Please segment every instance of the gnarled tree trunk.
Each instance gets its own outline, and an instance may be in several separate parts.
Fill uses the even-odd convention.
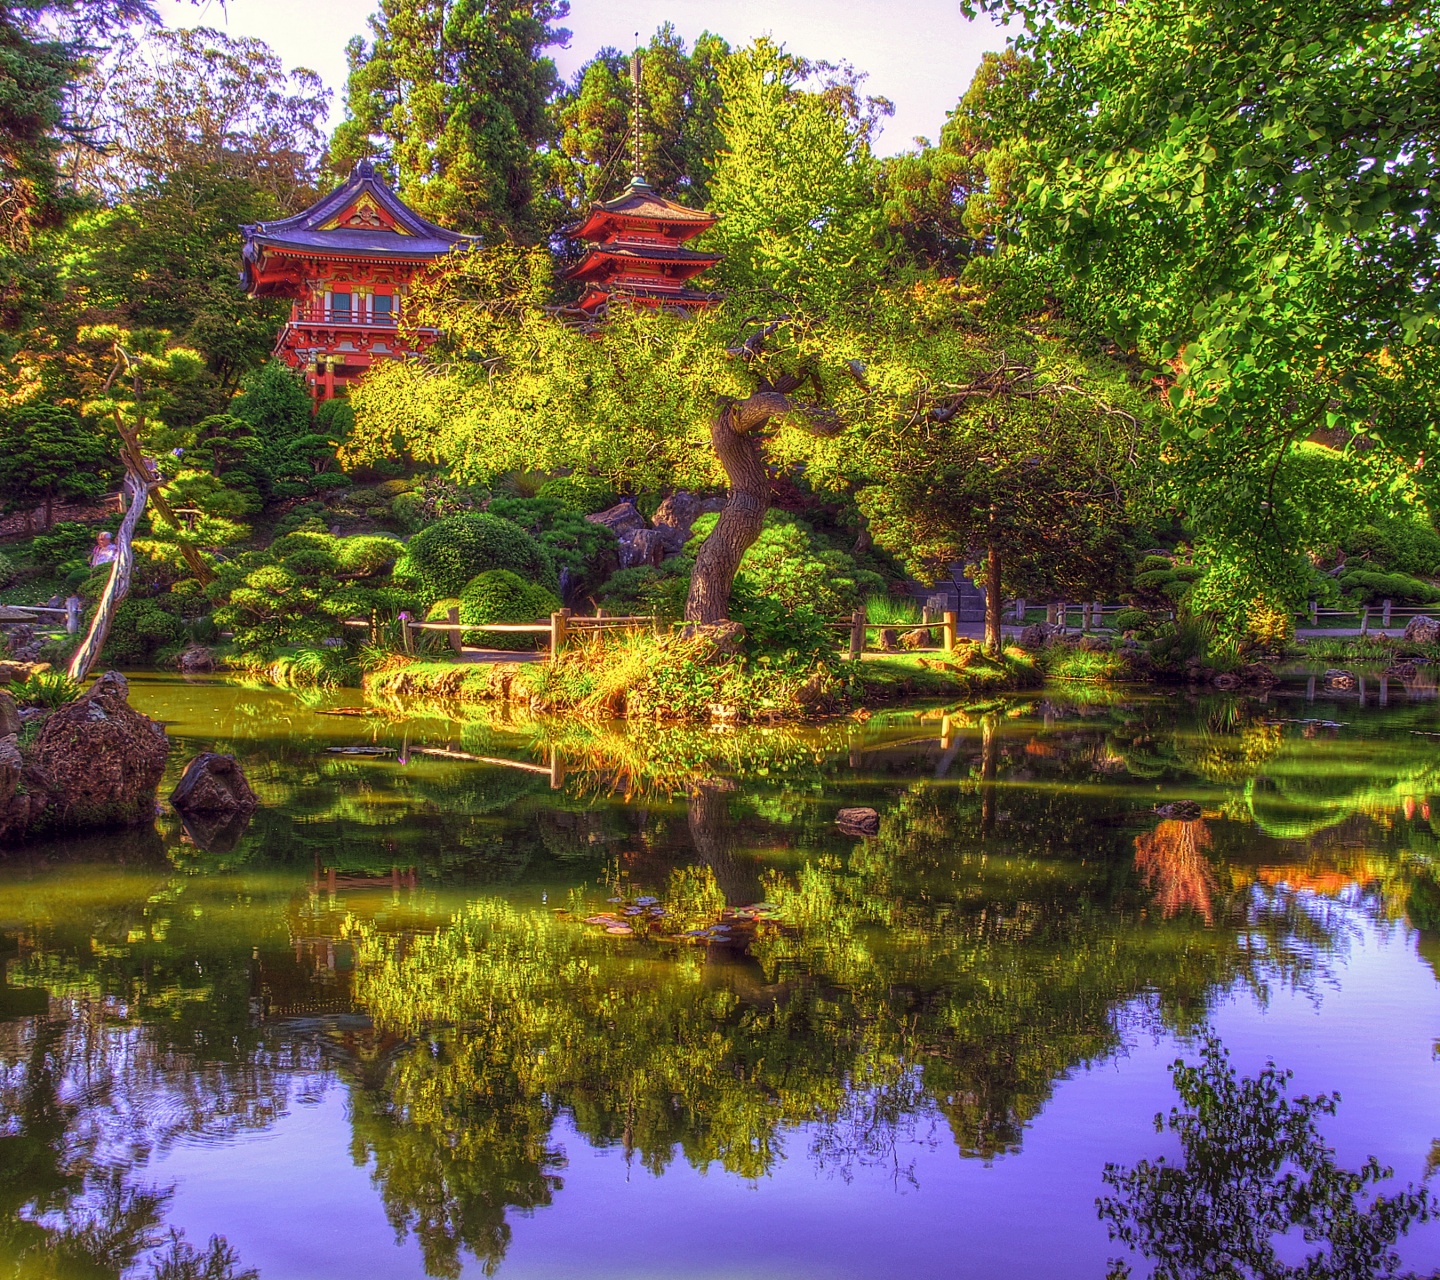
[[[109,576],[89,631],[72,658],[69,669],[70,678],[81,682],[101,655],[116,611],[128,592],[134,557],[132,540],[145,506],[149,488],[146,478],[127,465],[124,487],[130,503],[115,541],[116,554],[111,563]]]
[[[987,548],[985,637],[984,650],[992,656],[998,655],[1003,648],[1002,629],[1001,564],[999,547],[992,542]]]
[[[729,481],[729,495],[714,530],[701,546],[692,576],[685,612],[685,621],[706,624],[721,622],[728,616],[731,589],[743,554],[758,537],[770,504],[770,480],[765,464],[762,444],[756,434],[772,417],[789,411],[792,405],[787,395],[774,391],[758,391],[742,401],[725,403],[711,422],[712,443]]]

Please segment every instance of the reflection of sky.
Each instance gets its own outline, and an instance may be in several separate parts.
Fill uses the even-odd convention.
[[[1151,1117],[1173,1104],[1166,1068],[1177,1052],[1173,1040],[1139,1032],[1128,1053],[1060,1082],[1016,1154],[986,1164],[959,1158],[944,1126],[918,1125],[918,1140],[899,1150],[899,1164],[913,1164],[918,1187],[896,1177],[893,1165],[858,1169],[851,1181],[814,1170],[804,1133],[788,1135],[789,1158],[757,1186],[716,1170],[702,1175],[677,1158],[659,1179],[626,1160],[618,1149],[594,1150],[566,1124],[556,1133],[570,1160],[554,1204],[529,1218],[510,1216],[515,1236],[499,1273],[502,1277],[819,1277],[1099,1277],[1112,1250],[1093,1208],[1104,1164],[1174,1151],[1172,1141],[1154,1134]],[[1431,1053],[1440,1032],[1440,986],[1402,927],[1385,935],[1365,924],[1317,997],[1276,993],[1263,1012],[1247,994],[1225,1001],[1214,1020],[1239,1070],[1254,1074],[1269,1056],[1295,1071],[1296,1092],[1340,1091],[1341,1111],[1324,1129],[1345,1165],[1357,1166],[1369,1153],[1394,1166],[1400,1181],[1420,1179],[1432,1139],[1440,1138],[1440,1068]],[[151,1169],[153,1179],[180,1182],[168,1219],[196,1241],[219,1231],[266,1280],[417,1278],[424,1273],[413,1237],[397,1245],[368,1172],[351,1163],[344,1089],[332,1088],[316,1106],[295,1106],[270,1132],[229,1145],[184,1143]],[[1402,1247],[1406,1266],[1427,1270],[1440,1266],[1440,1223],[1417,1227]]]

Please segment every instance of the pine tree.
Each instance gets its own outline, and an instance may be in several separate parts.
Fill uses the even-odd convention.
[[[457,229],[533,240],[542,230],[537,204],[535,149],[551,136],[549,100],[558,87],[557,69],[542,50],[567,41],[569,33],[553,25],[568,14],[567,0],[514,0],[504,5],[480,0],[381,0],[369,44],[358,38],[349,45],[348,116],[332,140],[331,164],[340,173],[361,157],[379,157],[397,178],[401,196],[425,216]]]

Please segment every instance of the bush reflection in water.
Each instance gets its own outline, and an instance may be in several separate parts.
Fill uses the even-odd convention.
[[[0,918],[13,923],[1,1043],[5,1216],[0,1256],[28,1276],[26,1257],[76,1255],[76,1274],[150,1274],[167,1248],[183,1275],[238,1276],[241,1261],[164,1237],[166,1188],[148,1183],[145,1166],[172,1144],[260,1130],[337,1082],[349,1092],[355,1160],[367,1162],[392,1224],[418,1238],[430,1274],[455,1277],[470,1254],[492,1272],[505,1256],[513,1213],[546,1206],[564,1189],[556,1119],[658,1172],[677,1160],[757,1179],[788,1157],[845,1175],[878,1163],[903,1180],[917,1139],[985,1158],[1016,1149],[1060,1078],[1120,1048],[1129,1021],[1193,1035],[1225,992],[1311,987],[1348,936],[1332,888],[1354,909],[1433,927],[1436,771],[1418,710],[1402,706],[1339,731],[1281,722],[1273,710],[1236,701],[1042,701],[803,730],[686,731],[449,719],[322,719],[287,695],[211,686],[192,740],[184,688],[153,682],[139,696],[173,712],[186,747],[235,751],[266,804],[248,829],[204,848],[169,818],[152,834],[54,847],[10,867]],[[647,897],[668,914],[617,938],[583,919]],[[836,833],[834,810],[858,802],[881,811],[880,833],[864,840]],[[546,763],[527,773],[425,757],[425,747]],[[323,748],[362,739],[395,748],[388,758],[337,757]],[[1198,804],[1201,818],[1156,818],[1155,804]]]

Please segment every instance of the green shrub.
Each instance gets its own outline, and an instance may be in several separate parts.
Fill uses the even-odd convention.
[[[425,605],[445,596],[457,596],[474,577],[491,569],[508,569],[528,581],[554,586],[555,572],[547,554],[534,538],[512,522],[490,514],[463,514],[444,518],[421,530],[410,541],[395,568],[395,579],[411,586]]]
[[[921,608],[914,598],[909,596],[895,596],[888,593],[872,593],[865,598],[865,606],[867,621],[880,626],[915,626],[921,622]]]
[[[1339,579],[1340,588],[1363,603],[1374,604],[1387,598],[1400,602],[1426,604],[1440,601],[1440,589],[1405,574],[1361,571],[1344,572]]]
[[[50,530],[35,537],[31,543],[31,560],[38,567],[51,570],[77,560],[84,565],[95,542],[96,531],[86,525],[75,522],[61,522],[54,525]]]
[[[410,593],[393,585],[383,570],[398,543],[386,538],[341,539],[324,532],[300,531],[276,539],[267,550],[247,552],[217,566],[218,578],[206,591],[216,605],[215,622],[233,631],[238,650],[259,660],[274,655],[284,647],[319,645],[322,640],[345,634],[343,620],[392,614],[406,605]]]
[[[375,487],[374,492],[382,499],[389,500],[414,489],[414,482],[404,479],[392,479],[384,481]]]
[[[12,681],[9,686],[9,692],[19,706],[55,709],[77,698],[81,691],[80,685],[63,672],[53,670],[35,672],[22,681]]]
[[[399,539],[382,535],[358,535],[337,539],[336,560],[342,575],[349,576],[369,577],[393,565],[406,548]]]
[[[565,569],[575,583],[602,581],[618,564],[618,540],[608,527],[589,521],[554,498],[538,497],[534,498],[495,498],[488,506],[489,513],[510,521],[529,532],[546,551],[557,571]]]
[[[772,596],[757,593],[739,580],[732,595],[730,616],[745,627],[744,651],[752,658],[766,658],[771,664],[783,667],[811,668],[817,661],[831,666],[838,661],[839,631],[825,625],[822,615],[805,605],[790,605]]]
[[[1120,632],[1145,629],[1152,623],[1151,615],[1143,610],[1132,608],[1123,608],[1113,615],[1112,625],[1115,630]]]
[[[1440,574],[1440,535],[1426,522],[1396,517],[1359,527],[1346,540],[1346,550],[1352,558],[1363,558],[1369,561],[1368,566],[1382,572],[1392,572],[1428,576]]]
[[[886,583],[880,575],[857,567],[852,557],[842,551],[820,548],[807,525],[782,512],[770,511],[759,536],[743,556],[736,583],[744,582],[751,594],[768,596],[791,608],[808,608],[825,617],[849,613],[868,595],[884,593]],[[708,513],[696,519],[686,550],[694,553],[713,530],[719,515]]]
[[[526,581],[517,574],[505,569],[493,569],[477,575],[460,592],[460,619],[467,627],[489,622],[521,624],[546,619],[561,607],[558,599],[543,587]],[[498,632],[476,632],[466,634],[470,642],[501,649],[530,649],[536,646],[537,636]]]
[[[448,622],[449,609],[458,609],[461,604],[460,597],[447,597],[434,602],[425,613],[424,622]]]
[[[0,554],[0,587],[8,586],[14,581],[16,570],[14,565],[8,556]]]
[[[160,649],[185,639],[186,629],[177,608],[169,603],[175,597],[153,599],[128,596],[116,609],[104,650],[104,660],[119,665],[139,665],[151,663]]]
[[[663,621],[676,621],[683,617],[694,561],[692,557],[683,555],[668,559],[658,567],[647,565],[618,570],[608,578],[595,594],[596,602],[608,612],[627,615],[654,615]]]
[[[537,498],[557,500],[560,505],[570,511],[583,516],[604,510],[614,505],[620,500],[612,485],[601,478],[584,475],[550,478],[540,486],[536,494]]]

